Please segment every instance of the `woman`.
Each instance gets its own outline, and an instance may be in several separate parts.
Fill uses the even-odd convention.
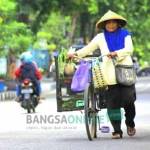
[[[121,64],[132,65],[133,63],[131,57],[131,56],[133,52],[133,48],[131,36],[129,32],[126,29],[122,28],[126,25],[127,21],[127,20],[121,16],[109,10],[96,24],[97,29],[103,29],[103,32],[96,35],[94,38],[88,45],[74,53],[68,53],[69,58],[70,57],[74,57],[76,56],[83,57],[87,55],[98,48],[100,49],[102,55],[106,55],[108,56],[103,58],[103,63],[105,67],[105,79],[108,85],[107,96],[107,110],[109,118],[113,127],[114,131],[112,134],[112,138],[114,139],[118,139],[122,138],[123,133],[121,129],[121,115],[120,108],[124,106],[126,120],[125,121],[127,128],[127,133],[130,137],[131,136],[135,135],[136,130],[135,129],[134,116],[135,118],[135,107],[134,102],[136,99],[135,89],[135,85],[129,86],[124,86],[117,84],[115,74],[115,69],[112,61],[112,57],[116,57],[117,62]]]

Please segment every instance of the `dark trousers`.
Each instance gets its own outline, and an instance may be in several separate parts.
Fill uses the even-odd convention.
[[[110,121],[114,129],[114,132],[118,133],[122,133],[121,126],[121,118],[122,120],[121,111],[121,107],[124,108],[125,112],[125,122],[127,126],[133,127],[135,126],[134,119],[136,114],[134,100],[135,102],[136,97],[135,90],[135,86],[125,87],[126,86],[116,85],[112,85],[114,86],[109,86],[106,97],[107,97],[107,110]]]
[[[112,125],[114,129],[114,132],[118,133],[122,133],[121,126],[121,120],[122,118],[120,109],[119,108],[117,109],[107,109],[108,115]],[[135,127],[134,119],[135,117],[135,113],[136,115],[135,110],[135,105],[134,103],[130,103],[130,104],[125,106],[124,108],[125,112],[125,120],[126,126],[133,127]]]

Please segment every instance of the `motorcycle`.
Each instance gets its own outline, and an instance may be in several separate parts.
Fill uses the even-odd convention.
[[[27,113],[31,113],[31,109],[34,113],[35,112],[35,108],[38,104],[38,100],[36,95],[35,94],[35,88],[32,81],[29,79],[24,79],[21,85],[21,107],[24,107],[22,108],[27,109]]]

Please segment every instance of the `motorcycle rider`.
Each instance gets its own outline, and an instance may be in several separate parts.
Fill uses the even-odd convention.
[[[22,53],[20,57],[21,63],[21,65],[16,69],[15,74],[16,78],[19,82],[18,86],[17,87],[16,92],[17,96],[16,101],[20,102],[21,100],[21,84],[23,80],[27,78],[31,80],[33,83],[35,87],[35,93],[39,102],[40,98],[41,88],[40,81],[42,77],[42,75],[37,66],[35,62],[33,62],[33,57],[31,53],[32,52],[25,52],[23,53]]]

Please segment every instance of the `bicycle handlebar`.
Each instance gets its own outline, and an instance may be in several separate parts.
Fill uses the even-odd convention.
[[[98,56],[92,55],[88,55],[82,58],[77,56],[75,58],[79,59],[80,60],[84,59],[83,60],[85,59],[83,58],[98,58],[100,60],[104,57],[108,55],[102,55]]]

